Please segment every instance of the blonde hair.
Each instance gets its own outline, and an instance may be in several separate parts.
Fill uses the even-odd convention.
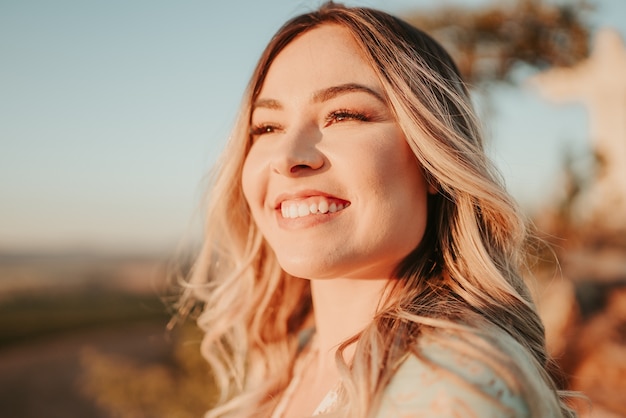
[[[298,349],[298,336],[309,324],[312,311],[309,284],[285,273],[252,219],[241,188],[242,166],[250,146],[251,105],[257,98],[270,65],[283,48],[295,38],[320,25],[335,24],[347,29],[378,76],[390,107],[427,178],[439,192],[429,197],[426,233],[418,247],[398,266],[388,302],[366,329],[338,349],[337,360],[342,376],[341,416],[375,416],[384,389],[400,362],[416,349],[419,336],[428,335],[486,362],[527,401],[532,416],[575,416],[564,404],[546,370],[547,361],[543,327],[520,272],[524,262],[525,224],[483,150],[478,124],[465,86],[452,59],[433,39],[401,20],[379,11],[327,3],[316,11],[296,17],[281,28],[267,46],[251,78],[232,136],[216,167],[208,203],[204,244],[188,280],[192,294],[205,305],[197,321],[205,332],[202,350],[213,371],[220,395],[217,405],[207,416],[268,416],[275,405],[275,399],[289,382]],[[358,343],[351,367],[343,363],[341,353],[353,341]],[[454,339],[439,338],[454,333]]]

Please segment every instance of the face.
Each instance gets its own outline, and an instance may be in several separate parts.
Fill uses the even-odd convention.
[[[400,261],[418,245],[424,233],[427,209],[427,185],[421,170],[386,102],[381,84],[347,31],[337,25],[323,25],[296,38],[276,58],[272,64],[253,108],[251,125],[253,143],[245,161],[242,178],[243,191],[255,222],[275,253],[282,268],[292,275],[312,279],[337,278],[388,279]]]

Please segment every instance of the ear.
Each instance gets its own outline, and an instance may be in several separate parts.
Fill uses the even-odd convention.
[[[437,182],[431,176],[427,176],[426,178],[427,186],[427,193],[431,195],[434,195],[439,193],[439,186]]]
[[[439,184],[435,178],[428,172],[422,167],[422,172],[427,185],[427,193],[431,195],[434,195],[439,193]]]

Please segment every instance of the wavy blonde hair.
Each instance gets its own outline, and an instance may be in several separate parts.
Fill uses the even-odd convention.
[[[574,416],[549,378],[543,327],[520,272],[524,262],[525,223],[484,153],[479,126],[466,88],[451,57],[432,38],[401,20],[379,11],[327,3],[316,11],[293,18],[280,29],[263,52],[246,91],[235,128],[214,171],[208,203],[204,244],[187,283],[192,294],[204,304],[197,322],[205,333],[202,350],[213,371],[219,391],[219,402],[206,416],[269,416],[279,395],[289,382],[298,350],[298,335],[310,324],[312,309],[309,282],[291,277],[280,268],[273,252],[253,222],[241,186],[242,167],[250,146],[251,106],[259,94],[269,68],[276,56],[295,38],[320,25],[337,24],[349,31],[381,82],[389,106],[427,178],[439,192],[429,197],[427,228],[421,243],[397,268],[395,280],[390,280],[389,300],[367,328],[339,347],[336,359],[342,375],[341,416],[363,417],[375,415],[384,389],[400,363],[412,352],[419,355],[416,342],[423,335],[437,336],[453,334],[457,337],[441,340],[489,364],[509,384],[524,397],[534,417]],[[351,342],[357,346],[351,366],[344,364],[341,353]]]

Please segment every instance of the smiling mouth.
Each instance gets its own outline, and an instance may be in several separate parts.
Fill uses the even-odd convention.
[[[338,212],[350,206],[350,202],[337,199],[332,199],[320,196],[319,196],[296,200],[286,200],[280,203],[280,210],[282,217],[291,219],[309,216],[321,215]]]

